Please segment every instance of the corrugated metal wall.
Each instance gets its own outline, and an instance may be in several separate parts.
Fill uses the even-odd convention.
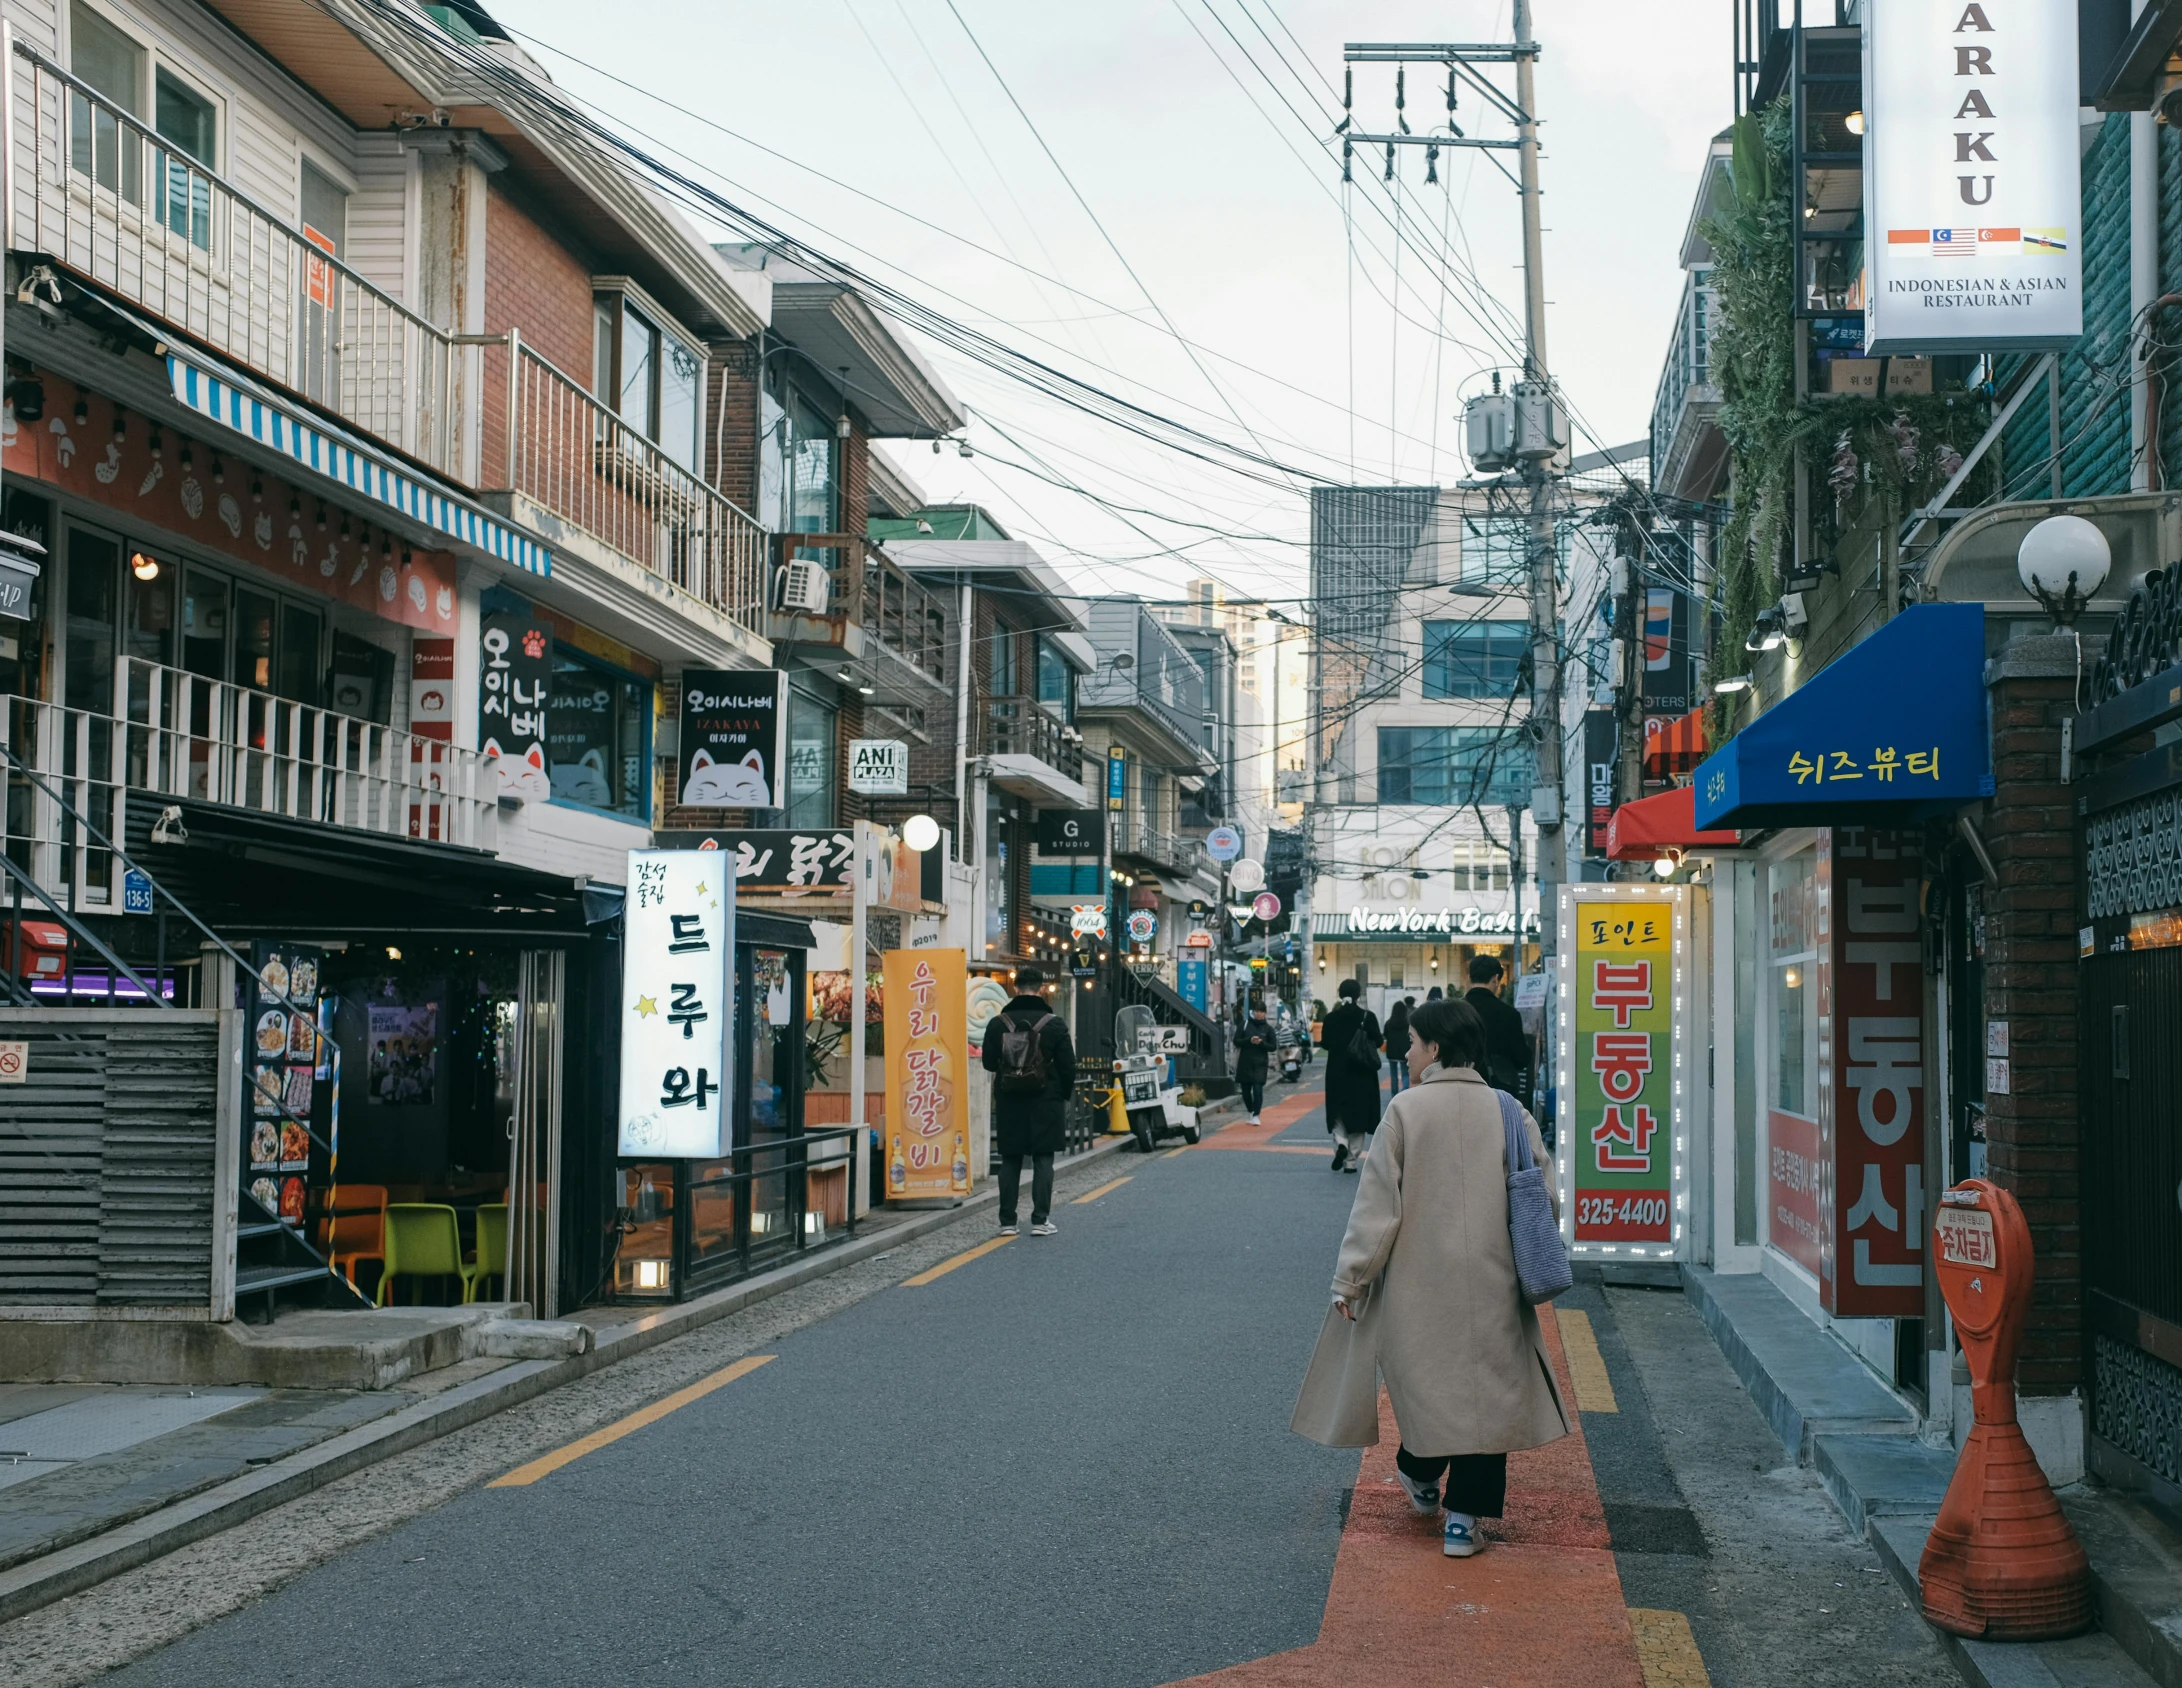
[[[21,1083],[0,1083],[0,1305],[208,1307],[211,1302],[219,1091],[219,1015],[212,1011],[50,1010],[0,1014],[0,1039],[28,1045]]]

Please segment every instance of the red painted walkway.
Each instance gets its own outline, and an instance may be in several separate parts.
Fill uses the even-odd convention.
[[[1470,1560],[1450,1560],[1441,1553],[1439,1518],[1417,1518],[1394,1477],[1397,1426],[1382,1394],[1380,1443],[1364,1451],[1318,1638],[1312,1645],[1189,1679],[1221,1688],[1408,1688],[1461,1683],[1466,1688],[1518,1688],[1577,1682],[1588,1688],[1643,1688],[1645,1684],[1582,1429],[1554,1443],[1510,1457],[1508,1515],[1482,1530],[1491,1545]],[[1266,1108],[1261,1126],[1232,1126],[1205,1141],[1205,1148],[1282,1150],[1268,1140],[1318,1105],[1319,1096],[1307,1092]],[[1573,1417],[1575,1397],[1551,1307],[1539,1309],[1560,1389]]]

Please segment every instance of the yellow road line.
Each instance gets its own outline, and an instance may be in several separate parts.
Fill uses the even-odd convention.
[[[493,1487],[528,1486],[587,1454],[647,1426],[770,1362],[775,1355],[750,1356],[565,1446],[513,1470],[487,1485]]]
[[[1192,1145],[1185,1144],[1166,1153],[1162,1158],[1174,1158],[1189,1151]]]
[[[1074,1199],[1072,1205],[1081,1205],[1090,1203],[1130,1181],[1133,1175],[1124,1175],[1098,1187]]]
[[[1556,1318],[1580,1410],[1588,1412],[1618,1413],[1618,1403],[1591,1324],[1586,1314],[1578,1310],[1556,1308]]]
[[[1015,1238],[1001,1235],[947,1259],[935,1266],[903,1281],[902,1287],[923,1287],[954,1270],[992,1252]]]
[[[1693,1637],[1687,1617],[1681,1612],[1630,1608],[1628,1613],[1646,1688],[1710,1688],[1709,1675]]]

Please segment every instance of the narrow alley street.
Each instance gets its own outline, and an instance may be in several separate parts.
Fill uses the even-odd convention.
[[[1547,1325],[1583,1434],[1512,1461],[1509,1515],[1476,1560],[1447,1561],[1392,1481],[1393,1431],[1359,1457],[1305,1443],[1285,1428],[1356,1181],[1330,1174],[1313,1086],[1190,1149],[1106,1156],[1062,1174],[1055,1237],[994,1241],[980,1223],[959,1225],[683,1338],[0,1629],[10,1684],[46,1688],[114,1670],[118,1684],[197,1684],[252,1680],[272,1657],[342,1684],[576,1684],[691,1680],[762,1684],[1422,1684],[1942,1684],[1958,1678],[1897,1587],[1772,1437],[1682,1295],[1579,1283]]]

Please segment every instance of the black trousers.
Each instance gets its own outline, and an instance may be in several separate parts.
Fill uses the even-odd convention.
[[[1042,1223],[1048,1218],[1052,1201],[1055,1156],[1049,1152],[1027,1156],[1003,1154],[999,1190],[999,1222],[1004,1225],[1016,1224],[1021,1173],[1026,1157],[1032,1162],[1032,1224]]]
[[[1437,1482],[1444,1472],[1447,1481],[1441,1502],[1446,1510],[1481,1518],[1501,1517],[1505,1500],[1507,1463],[1505,1453],[1420,1457],[1401,1447],[1395,1457],[1401,1473],[1420,1484]]]
[[[1265,1085],[1264,1077],[1250,1078],[1237,1077],[1238,1088],[1249,1114],[1254,1117],[1260,1114],[1262,1108]]]

